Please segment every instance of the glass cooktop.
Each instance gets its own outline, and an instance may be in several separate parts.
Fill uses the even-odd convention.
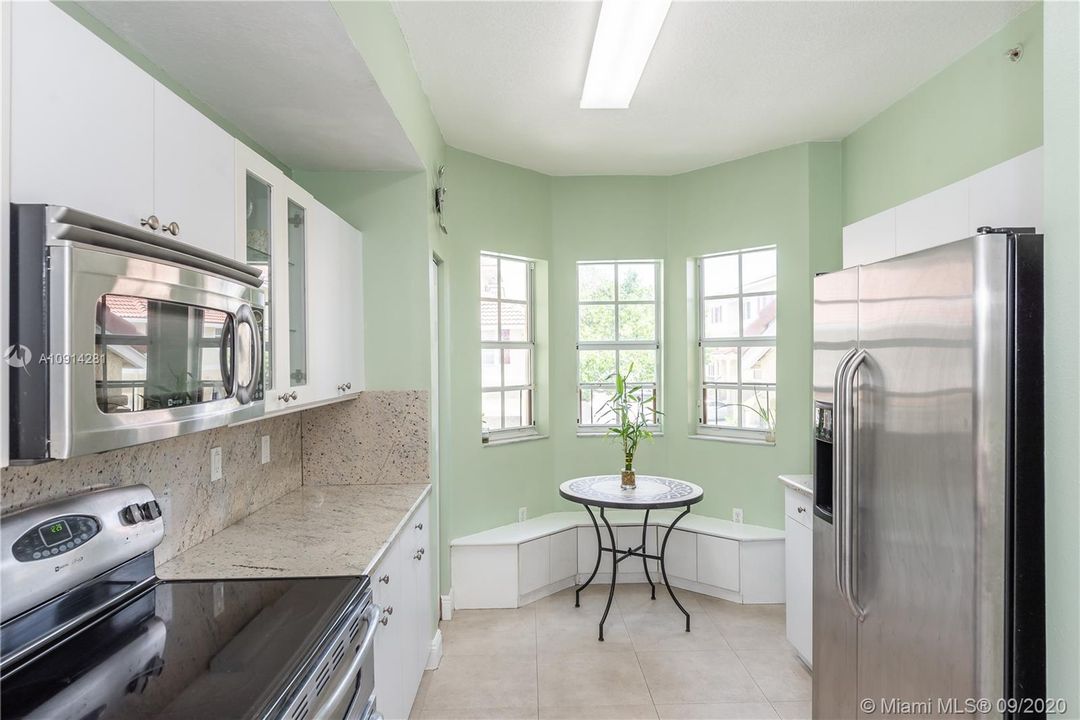
[[[270,704],[303,667],[306,658],[313,653],[327,628],[345,612],[364,580],[357,578],[310,578],[304,579],[161,582],[4,675],[1,682],[4,718],[47,718],[51,720],[105,720],[114,718],[225,719],[253,717]]]

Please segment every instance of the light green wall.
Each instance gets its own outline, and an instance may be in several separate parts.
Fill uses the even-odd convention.
[[[1045,7],[1045,188],[1045,358],[1046,537],[1048,696],[1067,698],[1071,717],[1080,717],[1080,540],[1080,451],[1080,319],[1080,93],[1080,5],[1076,2],[1050,2]]]
[[[1041,145],[1042,137],[1043,6],[1041,2],[1018,17],[1013,22],[843,140],[843,218],[846,225],[966,177]],[[1018,43],[1025,45],[1023,59],[1018,63],[1007,62],[1003,53]]]
[[[663,352],[664,434],[641,448],[636,465],[641,472],[673,475],[701,483],[708,491],[700,512],[729,518],[732,506],[743,507],[747,522],[780,527],[784,518],[778,473],[809,471],[810,379],[810,283],[814,270],[835,269],[839,262],[840,148],[836,143],[794,146],[676,177],[547,177],[449,148],[447,156],[452,200],[448,217],[451,235],[444,257],[449,299],[450,402],[445,408],[452,429],[444,437],[444,540],[513,521],[521,505],[533,516],[563,506],[555,491],[560,481],[583,474],[613,472],[619,460],[617,448],[602,437],[578,437],[576,430],[576,261],[609,259],[659,259],[664,261]],[[689,438],[696,396],[686,374],[696,354],[689,332],[694,323],[688,296],[687,263],[700,254],[774,243],[780,247],[780,420],[775,448]],[[540,356],[549,363],[539,379],[540,393],[549,395],[550,413],[542,418],[546,439],[486,448],[479,445],[479,399],[478,260],[483,249],[547,260],[549,323]],[[448,569],[444,562],[443,587],[448,587]]]
[[[552,473],[553,449],[550,439],[498,446],[483,446],[480,441],[481,414],[480,401],[479,255],[482,250],[531,258],[540,261],[536,277],[538,293],[542,301],[548,287],[545,264],[550,258],[549,180],[546,176],[449,148],[446,157],[451,180],[447,218],[450,233],[440,255],[443,261],[445,353],[448,361],[440,381],[448,391],[442,410],[450,421],[443,424],[441,492],[443,507],[443,587],[449,587],[448,539],[516,521],[518,507],[527,507],[531,516],[548,512],[554,504],[549,483]],[[548,324],[541,316],[537,341],[541,361],[537,379],[541,400],[538,415],[542,428],[551,422],[544,397],[549,385],[546,365]]]

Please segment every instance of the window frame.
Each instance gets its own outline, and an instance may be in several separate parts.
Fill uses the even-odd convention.
[[[537,367],[536,336],[535,284],[536,262],[528,258],[490,251],[481,251],[478,266],[482,264],[484,256],[497,260],[497,298],[479,294],[477,308],[482,312],[483,302],[495,302],[498,309],[497,326],[501,331],[501,309],[503,304],[526,305],[527,338],[523,341],[487,341],[480,339],[481,359],[484,350],[528,349],[530,353],[529,383],[525,385],[484,386],[482,362],[480,367],[481,381],[480,389],[481,411],[481,444],[491,444],[539,435],[537,423],[537,402],[536,371]],[[484,430],[482,407],[484,393],[500,392],[501,416],[505,421],[505,392],[515,390],[528,391],[528,409],[530,424],[509,428]],[[502,295],[502,260],[526,263],[526,300],[503,300]],[[505,381],[505,365],[500,363],[500,382]]]
[[[775,438],[768,440],[768,430],[746,427],[743,423],[744,408],[737,408],[739,425],[731,426],[707,424],[705,414],[707,406],[706,392],[710,389],[735,390],[741,403],[743,390],[772,392],[774,399],[774,411],[779,398],[777,376],[772,383],[743,382],[742,358],[738,348],[771,347],[778,354],[779,335],[778,330],[779,306],[779,250],[776,244],[706,254],[695,259],[697,323],[697,381],[695,385],[696,403],[698,408],[695,431],[698,436],[753,442],[775,444]],[[776,254],[776,285],[772,291],[743,292],[743,255],[772,249]],[[708,300],[738,300],[739,336],[727,338],[705,338],[705,305]],[[745,314],[743,308],[743,299],[770,296],[776,297],[777,317],[772,336],[744,336]],[[715,295],[705,295],[705,260],[735,255],[738,259],[738,292]],[[706,348],[736,348],[737,358],[737,382],[705,382]]]
[[[614,383],[581,383],[581,351],[615,351],[615,369],[619,368],[620,351],[651,350],[656,353],[656,380],[653,386],[653,411],[662,413],[662,380],[663,376],[662,357],[662,293],[663,261],[659,259],[621,259],[617,260],[582,260],[575,263],[575,382],[577,398],[577,435],[605,435],[614,424],[583,423],[581,415],[582,391],[585,387],[591,390],[609,388],[614,390]],[[655,336],[653,341],[619,341],[619,305],[646,305],[653,304]],[[654,300],[619,300],[619,281],[618,266],[652,264],[654,271]],[[612,265],[614,269],[614,288],[613,301],[581,301],[580,296],[580,268],[589,265]],[[581,306],[606,306],[613,306],[615,341],[581,341]],[[662,415],[653,415],[657,421],[647,424],[648,429],[656,433],[662,432]]]

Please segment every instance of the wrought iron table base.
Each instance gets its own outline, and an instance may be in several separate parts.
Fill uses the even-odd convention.
[[[610,547],[604,547],[601,538],[600,527],[589,504],[583,504],[593,523],[596,534],[598,550],[596,563],[590,577],[575,591],[575,607],[580,607],[580,593],[589,586],[598,573],[604,552],[610,552],[613,557],[612,572],[609,592],[603,615],[599,624],[599,641],[604,641],[604,626],[613,600],[617,575],[618,563],[630,557],[641,557],[646,578],[651,588],[651,599],[656,600],[656,589],[649,572],[648,560],[655,560],[659,562],[664,583],[671,598],[685,617],[685,631],[690,633],[690,615],[677,598],[667,578],[665,560],[667,543],[672,531],[680,520],[691,511],[688,504],[685,508],[668,527],[658,555],[646,553],[646,542],[649,514],[650,510],[646,509],[642,527],[642,543],[637,547],[630,547],[625,550],[619,550],[616,543],[614,530],[605,515],[604,507],[600,506],[600,517],[606,528],[611,543]]]

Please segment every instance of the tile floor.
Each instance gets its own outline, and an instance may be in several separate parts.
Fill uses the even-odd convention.
[[[527,718],[632,720],[810,718],[811,677],[785,638],[783,605],[740,605],[684,591],[677,592],[692,616],[692,633],[684,633],[683,618],[662,586],[657,585],[657,601],[650,601],[648,585],[618,585],[602,644],[595,637],[608,588],[589,588],[582,596],[581,608],[573,608],[573,590],[564,591],[522,608],[509,610],[467,610],[455,612],[452,621],[441,623],[445,651],[439,670],[425,672],[411,715],[416,720],[507,719]]]

